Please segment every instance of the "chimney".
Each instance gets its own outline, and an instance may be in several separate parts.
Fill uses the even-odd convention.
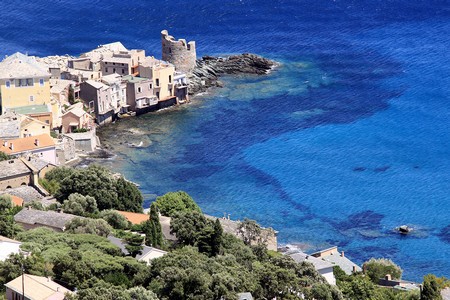
[[[35,139],[35,144],[38,148],[39,146],[39,140],[37,139]]]
[[[345,257],[345,255],[344,251],[341,251],[341,257]]]
[[[387,281],[391,281],[391,275],[390,274],[386,274],[385,276],[385,280]]]
[[[14,150],[13,143],[10,143],[10,150],[14,151],[12,150]]]

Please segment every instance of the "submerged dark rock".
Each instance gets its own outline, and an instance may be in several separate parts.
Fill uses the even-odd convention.
[[[189,94],[195,94],[206,91],[209,87],[222,87],[223,83],[219,81],[219,77],[226,74],[231,75],[245,74],[254,75],[263,75],[268,73],[277,63],[273,61],[254,54],[245,53],[240,55],[234,55],[226,57],[220,57],[204,56],[200,59],[196,61],[196,66],[189,76]]]

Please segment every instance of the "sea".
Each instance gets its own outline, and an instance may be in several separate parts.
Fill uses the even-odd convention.
[[[207,214],[239,220],[249,218],[278,231],[278,244],[311,252],[336,245],[359,265],[372,257],[392,259],[404,269],[404,279],[419,281],[428,273],[450,278],[450,1],[393,0],[385,1],[361,0],[268,0],[124,1],[76,0],[30,1],[2,1],[0,12],[0,56],[6,56],[18,51],[32,55],[78,55],[105,43],[120,41],[128,48],[145,49],[148,55],[161,56],[160,31],[166,29],[177,38],[196,41],[198,55],[223,55],[252,52],[277,61],[279,66],[266,75],[223,77],[224,88],[213,89],[193,98],[190,104],[117,122],[99,130],[102,144],[115,154],[113,158],[97,161],[137,183],[146,198],[146,207],[159,195],[172,191],[183,190],[189,193]],[[409,235],[400,235],[394,229],[401,225],[407,225],[414,229]],[[142,142],[143,148],[130,148],[128,144]]]

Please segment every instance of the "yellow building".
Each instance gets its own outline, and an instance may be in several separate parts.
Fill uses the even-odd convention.
[[[45,134],[50,135],[50,125],[46,123],[30,117],[29,116],[21,115],[20,118],[21,118],[20,129],[20,137],[38,136],[39,135]]]
[[[36,61],[35,57],[25,55],[18,52],[6,58],[0,63],[0,97],[1,111],[3,112],[7,109],[32,105],[50,104],[50,86],[49,82],[50,74],[46,66]]]
[[[163,61],[155,59],[154,57],[146,57],[144,61],[140,63],[139,68],[139,73],[140,77],[149,78],[153,80],[152,84],[153,94],[161,101],[169,100],[175,98],[174,87],[174,83],[175,69],[173,65]]]

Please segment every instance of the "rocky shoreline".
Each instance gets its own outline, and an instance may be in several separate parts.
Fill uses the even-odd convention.
[[[196,66],[189,76],[189,94],[193,95],[204,92],[209,88],[214,87],[223,87],[223,83],[218,79],[224,75],[237,75],[241,74],[254,75],[263,75],[268,73],[268,72],[279,64],[274,61],[270,60],[254,54],[245,53],[238,55],[233,55],[225,57],[220,57],[204,56],[196,61]]]

